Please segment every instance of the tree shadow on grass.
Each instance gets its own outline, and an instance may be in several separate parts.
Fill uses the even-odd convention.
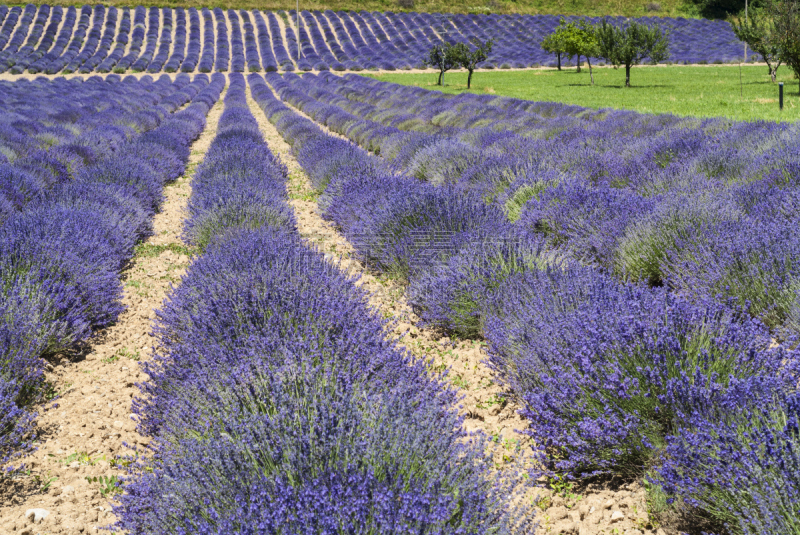
[[[661,84],[654,84],[640,85],[634,84],[629,87],[625,87],[624,82],[620,84],[601,84],[597,83],[593,86],[588,83],[576,84],[566,84],[558,87],[593,87],[616,89],[634,90],[641,89],[675,89],[674,86]]]

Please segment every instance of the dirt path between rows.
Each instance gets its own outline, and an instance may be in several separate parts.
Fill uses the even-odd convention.
[[[123,274],[124,290],[123,302],[127,308],[116,324],[98,333],[84,352],[60,355],[49,361],[47,377],[59,397],[41,408],[38,423],[41,435],[37,451],[23,461],[31,469],[7,485],[0,480],[0,533],[67,535],[91,533],[113,522],[109,499],[114,497],[106,491],[123,472],[120,457],[133,452],[125,445],[145,445],[148,440],[137,433],[130,414],[132,397],[139,391],[134,384],[146,380],[138,364],[150,358],[153,340],[150,334],[156,308],[160,308],[172,285],[178,284],[189,262],[180,234],[190,191],[191,176],[216,134],[217,126],[223,107],[224,93],[208,115],[205,130],[192,146],[190,160],[184,175],[165,188],[165,201],[154,219],[154,235],[139,247],[129,269]],[[47,515],[37,524],[34,510],[38,510],[40,516]],[[97,481],[93,478],[110,478],[110,482]]]

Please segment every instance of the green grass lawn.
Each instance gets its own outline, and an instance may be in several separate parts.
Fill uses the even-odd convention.
[[[800,120],[800,94],[797,81],[789,70],[782,66],[778,72],[778,81],[784,82],[784,111],[780,112],[778,106],[778,85],[771,83],[765,66],[742,66],[741,71],[741,87],[739,66],[642,66],[633,68],[631,75],[632,88],[624,88],[625,69],[594,68],[595,85],[591,87],[588,70],[584,67],[579,74],[572,68],[563,70],[489,71],[475,72],[470,92],[495,94],[531,100],[561,102],[595,108],[607,107],[629,109],[642,112],[714,117],[721,116],[739,120]],[[466,91],[466,72],[448,72],[445,76],[445,87],[436,87],[437,73],[392,73],[372,76],[380,80],[441,90],[447,93],[458,93]]]

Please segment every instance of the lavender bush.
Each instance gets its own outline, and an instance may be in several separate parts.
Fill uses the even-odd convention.
[[[197,9],[193,7],[188,9],[188,16],[189,28],[188,41],[186,47],[185,57],[181,63],[180,68],[181,72],[192,72],[197,68],[200,59],[201,49],[200,34],[201,36],[200,19]]]
[[[735,403],[735,412],[715,407],[696,414],[670,439],[663,466],[659,468],[656,483],[663,486],[673,500],[677,496],[688,506],[700,509],[731,533],[752,535],[759,534],[777,535],[798,533],[800,453],[800,430],[798,426],[798,395],[793,393],[789,395],[777,395],[764,403]]]
[[[451,533],[465,528],[481,533],[491,529],[510,530],[510,506],[502,505],[500,492],[511,490],[490,481],[480,439],[464,442],[459,418],[450,408],[454,394],[428,375],[423,366],[382,339],[382,322],[367,311],[366,295],[335,267],[280,228],[230,233],[224,243],[212,245],[193,267],[160,316],[159,336],[167,345],[150,368],[154,380],[137,411],[143,419],[143,428],[157,433],[153,470],[138,471],[122,499],[119,527],[137,533],[186,529],[206,533],[268,529],[330,529],[343,523],[371,533]],[[200,310],[221,312],[193,314]],[[222,313],[233,308],[238,314]]]
[[[494,296],[486,322],[487,337],[492,343],[491,363],[524,405],[523,414],[532,422],[526,433],[532,437],[549,469],[580,476],[609,472],[633,475],[648,467],[678,423],[698,407],[717,404],[733,390],[743,399],[763,399],[793,383],[797,361],[794,352],[782,347],[772,348],[768,329],[735,309],[711,302],[695,305],[661,289],[623,283],[589,268],[574,267],[562,270],[531,271],[511,279]]]
[[[202,53],[197,67],[200,72],[211,72],[214,65],[215,52],[214,39],[214,34],[213,15],[206,7],[202,10],[204,25],[204,39]]]
[[[229,41],[227,31],[227,26],[224,11],[218,7],[213,10],[214,18],[216,22],[216,42],[215,46],[216,56],[214,67],[216,71],[221,72],[229,70],[230,57]]]
[[[269,150],[264,142],[256,122],[248,108],[245,96],[244,77],[232,75],[230,86],[226,95],[226,108],[220,119],[217,135],[195,175],[193,193],[189,205],[190,219],[185,229],[187,240],[204,250],[213,238],[231,228],[244,227],[254,229],[263,226],[294,228],[294,218],[284,201],[287,170]]]
[[[425,325],[436,327],[465,338],[477,338],[483,336],[484,328],[486,296],[490,295],[511,276],[531,270],[552,268],[565,262],[556,251],[550,250],[539,240],[531,240],[521,236],[515,236],[513,231],[468,244],[445,262],[435,265],[410,281],[407,291],[407,299]]]

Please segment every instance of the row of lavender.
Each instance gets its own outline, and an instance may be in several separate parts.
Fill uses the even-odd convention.
[[[798,125],[771,123],[736,123],[719,119],[701,120],[606,110],[591,111],[575,106],[476,96],[446,97],[437,92],[386,84],[351,75],[344,78],[305,76],[288,78],[302,93],[348,112],[347,121],[367,120],[371,129],[355,129],[342,119],[331,125],[371,150],[381,153],[410,174],[438,183],[458,182],[499,205],[527,231],[550,235],[550,240],[584,263],[599,266],[627,280],[645,280],[652,285],[666,285],[683,294],[732,298],[784,338],[800,332],[794,280],[799,277],[794,233],[780,225],[792,215],[800,166]],[[736,273],[737,259],[761,259],[763,272]],[[403,140],[402,152],[388,152],[381,144],[395,134]],[[757,279],[757,285],[742,284],[746,277]]]
[[[287,170],[269,150],[248,105],[244,77],[233,74],[216,136],[193,180],[185,237],[201,251],[158,315],[158,354],[145,367],[151,379],[135,403],[141,431],[152,436],[151,456],[134,467],[118,508],[118,528],[130,533],[336,533],[356,527],[359,533],[524,533],[531,516],[514,506],[514,489],[493,479],[481,438],[466,436],[455,408],[456,394],[438,377],[429,377],[426,366],[384,338],[386,324],[368,307],[367,294],[333,264],[300,240],[285,189]],[[279,106],[261,77],[250,75],[252,95],[271,114]],[[300,137],[307,125],[298,121],[293,130]]]
[[[35,441],[31,406],[42,398],[44,356],[68,350],[87,339],[94,329],[113,323],[122,311],[120,273],[133,254],[135,244],[151,232],[151,219],[160,204],[163,184],[180,176],[188,159],[188,145],[203,130],[205,114],[221,92],[220,82],[210,84],[204,74],[191,81],[187,74],[171,81],[165,76],[154,83],[149,77],[120,81],[118,77],[80,81],[45,81],[2,83],[0,133],[0,301],[0,465],[7,465]]]
[[[798,126],[767,123],[746,124],[637,114],[469,95],[455,97],[354,77],[272,75],[267,78],[283,98],[323,124],[382,157],[333,136],[298,137],[274,117],[319,192],[324,215],[338,225],[362,255],[377,268],[408,280],[408,297],[427,323],[468,337],[483,336],[491,346],[490,362],[522,405],[539,459],[550,475],[584,477],[603,473],[648,478],[653,488],[735,533],[791,533],[800,512],[800,431],[798,427],[796,323],[800,258],[797,253]]]
[[[555,64],[555,57],[539,48],[542,40],[559,23],[555,16],[489,15],[315,11],[287,12],[242,11],[201,8],[178,9],[137,7],[133,10],[101,6],[67,7],[29,4],[23,8],[0,6],[0,72],[22,73],[161,72],[261,71],[288,70],[388,70],[421,68],[431,46],[442,41],[465,42],[475,39],[496,41],[493,52],[480,68],[522,68]],[[739,61],[743,48],[727,22],[689,19],[651,18],[642,21],[659,24],[671,34],[671,62],[687,63]]]

